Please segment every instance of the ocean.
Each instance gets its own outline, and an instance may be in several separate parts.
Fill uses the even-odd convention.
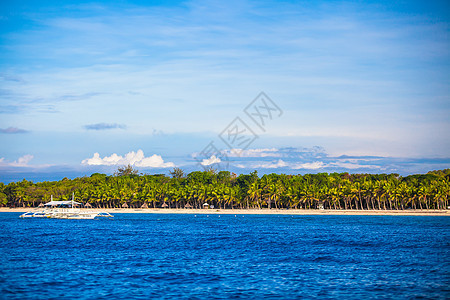
[[[19,219],[19,213],[0,213],[0,299],[227,299],[231,298],[254,299],[425,299],[450,299],[450,217],[413,216],[348,216],[230,215],[154,214],[116,214],[114,219],[84,220],[32,219]]]

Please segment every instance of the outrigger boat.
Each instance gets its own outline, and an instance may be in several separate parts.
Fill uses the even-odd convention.
[[[75,208],[76,205],[81,205],[81,203],[74,201],[74,193],[71,201],[53,201],[53,197],[51,195],[51,201],[45,204],[45,208],[43,210],[33,211],[27,212],[21,215],[20,218],[44,218],[67,219],[94,219],[100,217],[106,217],[111,218],[114,216],[106,212],[84,211],[78,208]]]

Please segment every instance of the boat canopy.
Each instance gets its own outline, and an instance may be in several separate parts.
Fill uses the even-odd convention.
[[[73,202],[73,205],[80,205],[81,203],[74,201],[70,201],[70,200],[68,201],[51,201],[45,204],[45,206],[53,206],[68,205],[72,205]]]

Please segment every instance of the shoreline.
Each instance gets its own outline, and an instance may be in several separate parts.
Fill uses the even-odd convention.
[[[82,208],[81,211],[107,212],[113,214],[129,213],[148,214],[197,214],[238,215],[318,215],[363,215],[372,216],[376,215],[399,216],[450,216],[450,210],[330,210],[308,209],[291,209],[287,210],[273,209],[213,209],[177,209],[151,208],[147,209],[133,208],[98,209],[96,208],[90,209]],[[0,213],[9,212],[24,212],[41,210],[41,208],[8,208],[2,207],[0,209]]]

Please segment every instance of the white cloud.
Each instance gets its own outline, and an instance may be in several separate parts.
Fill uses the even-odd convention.
[[[305,169],[314,170],[331,166],[331,164],[325,164],[324,162],[320,161],[309,162],[305,163],[289,162],[279,159],[278,161],[266,162],[260,162],[256,164],[252,164],[247,166],[244,164],[235,164],[236,167],[241,168],[246,168],[255,169],[259,168],[266,169],[287,168],[292,169]]]
[[[275,162],[263,163],[264,164],[255,165],[254,168],[279,168],[286,167],[289,165],[281,159]]]
[[[347,169],[358,169],[362,168],[375,169],[379,169],[382,167],[380,166],[367,164],[367,165],[362,164],[358,164],[355,159],[355,162],[333,162],[329,164],[329,166],[342,168]]]
[[[302,158],[323,157],[327,155],[324,148],[317,146],[312,147],[308,147],[298,148],[293,147],[275,148],[266,148],[246,149],[247,150],[240,149],[224,150],[221,152],[229,157],[252,158]]]
[[[16,161],[10,162],[6,161],[4,158],[0,158],[0,166],[20,167],[25,167],[29,166],[28,163],[35,157],[32,155],[28,154],[18,158]]]
[[[294,169],[309,169],[314,170],[322,168],[326,166],[323,162],[319,161],[314,161],[316,162],[305,163],[299,164],[297,164],[291,167]]]
[[[145,157],[143,151],[139,149],[137,152],[132,151],[128,153],[124,156],[120,156],[115,153],[110,156],[106,156],[103,158],[101,158],[99,153],[94,153],[93,158],[84,159],[81,163],[84,165],[104,165],[108,166],[121,165],[126,165],[130,164],[139,167],[165,168],[175,167],[175,163],[169,162],[165,163],[161,156],[155,154],[149,157]]]
[[[249,149],[245,150],[241,149],[228,150],[224,150],[224,153],[229,157],[281,157],[280,153],[276,153],[279,151],[277,148],[262,148],[260,149]]]
[[[294,163],[286,162],[280,159],[280,160],[274,162],[264,163],[258,164],[253,166],[253,168],[284,168],[286,167],[292,169],[307,169],[314,170],[322,168],[327,166],[323,162],[319,161],[304,163]]]
[[[16,161],[12,163],[16,165],[17,166],[26,166],[28,163],[29,162],[35,157],[32,155],[26,154],[28,155],[25,155],[19,158],[17,161]]]
[[[204,159],[202,160],[201,165],[206,166],[212,165],[212,164],[216,163],[220,163],[221,161],[222,160],[214,155],[213,155],[208,159]]]

